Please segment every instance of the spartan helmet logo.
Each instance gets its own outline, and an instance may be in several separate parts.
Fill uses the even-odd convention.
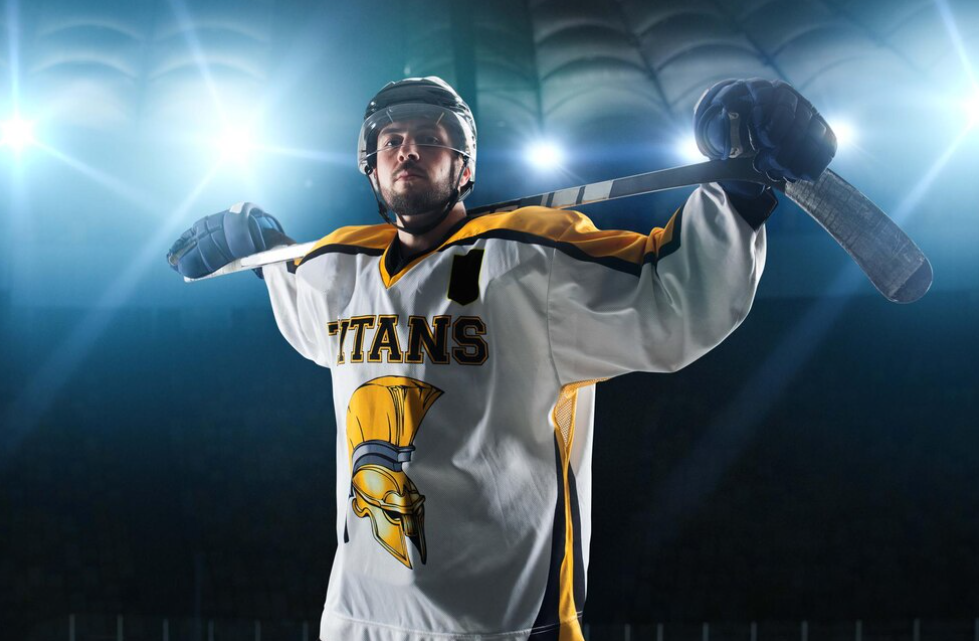
[[[374,379],[360,386],[352,395],[348,406],[346,427],[352,474],[351,487],[352,509],[358,517],[371,519],[375,541],[407,567],[411,568],[406,541],[410,540],[419,552],[423,564],[427,560],[424,532],[424,498],[402,468],[403,464],[410,461],[414,448],[412,444],[423,419],[442,391],[426,383],[406,377],[387,376]]]

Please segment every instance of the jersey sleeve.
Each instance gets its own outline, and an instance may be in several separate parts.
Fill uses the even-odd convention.
[[[735,209],[726,193],[714,183],[698,187],[666,226],[645,235],[624,231],[600,231],[583,215],[573,219],[558,241],[552,264],[548,292],[548,329],[554,362],[561,384],[610,377],[633,371],[668,372],[685,367],[721,342],[744,320],[752,304],[766,258],[766,238],[764,225],[751,226]]]
[[[317,316],[314,303],[304,292],[301,280],[287,262],[277,264],[267,265],[262,268],[263,277],[268,289],[273,313],[280,332],[293,348],[303,356],[325,367],[329,367],[330,361],[326,353],[326,346],[316,339],[317,333],[314,326]]]

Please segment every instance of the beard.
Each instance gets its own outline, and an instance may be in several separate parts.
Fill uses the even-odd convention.
[[[429,178],[429,186],[400,191],[396,191],[382,188],[382,195],[391,210],[401,216],[414,216],[431,212],[440,212],[445,206],[453,193],[453,187],[448,177],[441,180]]]

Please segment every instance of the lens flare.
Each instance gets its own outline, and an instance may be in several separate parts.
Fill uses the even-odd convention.
[[[222,158],[226,160],[232,160],[240,162],[245,162],[255,146],[250,132],[243,128],[227,128],[216,142],[217,146]]]
[[[34,122],[16,117],[3,123],[0,127],[0,146],[8,146],[17,151],[34,142]]]
[[[830,118],[826,120],[836,137],[839,151],[844,151],[855,145],[858,139],[856,128],[850,121],[840,118]]]
[[[677,156],[687,163],[698,163],[703,162],[707,159],[701,151],[698,146],[695,138],[691,135],[684,138],[677,142],[675,149]]]
[[[564,154],[560,146],[552,141],[538,141],[527,148],[527,157],[528,163],[537,168],[543,170],[555,169],[563,164],[564,160]]]

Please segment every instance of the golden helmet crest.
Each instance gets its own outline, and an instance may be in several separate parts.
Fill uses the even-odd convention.
[[[402,468],[403,464],[410,461],[414,450],[413,442],[427,411],[443,392],[429,384],[406,377],[388,376],[374,379],[360,386],[352,395],[348,406],[346,426],[352,478],[351,483],[352,508],[358,517],[370,519],[375,539],[400,562],[411,568],[407,547],[409,539],[418,550],[423,564],[427,557],[424,534],[424,498]]]

